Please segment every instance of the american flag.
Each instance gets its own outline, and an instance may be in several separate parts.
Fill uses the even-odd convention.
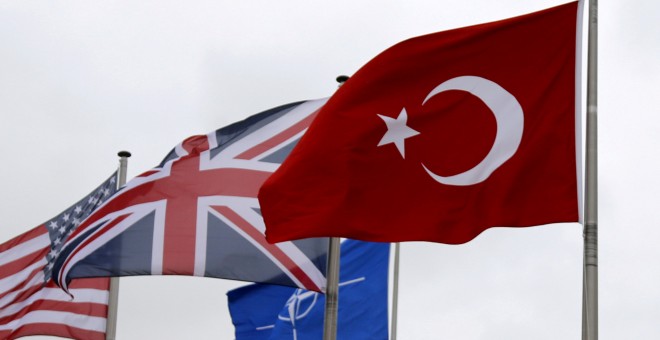
[[[109,283],[109,278],[84,279],[73,281],[70,289],[71,297],[55,284],[51,277],[54,260],[61,249],[64,239],[74,231],[89,214],[116,192],[116,172],[101,185],[80,201],[45,223],[5,243],[0,246],[0,339],[11,339],[31,335],[49,335],[79,339],[105,339]]]
[[[168,154],[160,165],[128,182],[122,190],[94,213],[67,239],[57,260],[53,274],[64,289],[72,278],[100,276],[162,275],[190,275],[286,285],[319,291],[325,288],[325,257],[328,239],[322,238],[270,244],[264,238],[265,229],[257,198],[258,190],[266,178],[275,171],[306,130],[318,110],[327,101],[323,99],[289,104],[269,110],[205,135],[192,136],[179,144]]]

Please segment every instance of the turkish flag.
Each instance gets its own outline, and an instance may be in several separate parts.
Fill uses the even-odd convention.
[[[267,241],[273,242],[312,237],[342,237],[372,241],[428,241],[455,244],[467,242],[492,226],[521,227],[579,220],[579,130],[576,97],[576,34],[578,3],[574,2],[515,18],[417,37],[391,47],[369,62],[337,90],[321,110],[299,143],[282,165],[262,186],[258,195],[266,227]]]

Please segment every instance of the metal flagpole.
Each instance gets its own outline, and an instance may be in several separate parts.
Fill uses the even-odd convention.
[[[392,314],[391,321],[391,325],[390,340],[396,340],[397,336],[397,323],[398,301],[398,293],[399,271],[400,243],[395,243],[394,261],[393,278]]]
[[[108,304],[108,311],[106,327],[106,340],[115,340],[116,336],[117,314],[118,303],[119,277],[112,277],[110,280],[109,299]],[[119,158],[120,156],[117,186],[118,190],[126,183],[127,171],[127,161],[131,154],[129,151],[120,151],[118,154]]]
[[[340,263],[340,238],[332,237],[329,241],[328,257],[326,274],[327,284],[325,297],[326,299],[325,305],[324,324],[323,340],[335,340],[337,332],[338,298]],[[348,78],[348,76],[340,75],[336,79],[340,87]]]
[[[338,301],[338,289],[340,265],[340,238],[333,237],[330,238],[328,255],[327,272],[327,280],[324,325],[324,333],[323,340],[335,340],[337,333]]]
[[[597,10],[597,0],[589,0],[589,8],[587,82],[587,107],[586,130],[585,208],[584,219],[584,249],[583,320],[583,340],[598,340],[598,269],[597,236],[597,126],[597,23],[598,19]]]

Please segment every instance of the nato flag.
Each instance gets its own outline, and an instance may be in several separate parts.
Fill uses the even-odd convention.
[[[229,309],[236,332],[236,340],[248,340],[321,339],[323,334],[325,295],[316,292],[287,287],[261,284],[252,284],[228,292]],[[387,307],[389,248],[389,243],[376,243],[347,240],[341,244],[339,299],[337,340],[388,339],[388,316]]]

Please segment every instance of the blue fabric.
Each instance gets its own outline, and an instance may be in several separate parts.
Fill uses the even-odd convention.
[[[235,328],[236,340],[322,339],[325,302],[325,295],[314,292],[292,288],[260,284],[253,284],[227,292],[229,308]],[[376,243],[347,240],[341,244],[339,302],[337,340],[388,339],[388,317],[387,308],[389,248],[389,243]]]

